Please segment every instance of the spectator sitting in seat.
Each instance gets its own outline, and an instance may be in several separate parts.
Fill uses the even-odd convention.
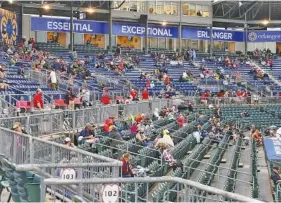
[[[72,143],[70,138],[68,137],[67,136],[64,140],[63,145],[75,148],[75,145]]]
[[[168,130],[164,130],[162,134],[162,136],[158,136],[154,141],[154,147],[157,148],[161,148],[162,144],[163,145],[170,147],[174,147],[174,143],[170,135],[169,136],[169,132]]]
[[[262,144],[262,137],[259,130],[255,128],[252,130],[251,136],[256,142],[258,146]]]
[[[122,163],[122,177],[124,178],[128,177],[132,177],[136,174],[132,169],[132,167],[129,161],[130,159],[130,154],[128,153],[124,153],[126,154],[123,154],[120,160]]]
[[[242,111],[244,112],[241,112],[240,116],[241,114],[241,117],[249,117],[250,116],[248,112],[246,111]]]
[[[186,120],[182,114],[181,113],[177,119],[177,123],[181,129],[183,127],[185,122],[186,122]]]
[[[88,123],[84,129],[79,133],[79,137],[78,139],[79,141],[86,140],[90,143],[94,143],[98,141],[98,139],[95,132],[96,126],[94,124],[90,123]]]
[[[272,170],[271,178],[273,181],[275,185],[279,183],[281,183],[280,171],[279,167],[273,167],[273,172]]]
[[[24,66],[20,66],[18,69],[17,74],[23,76],[24,76]]]
[[[152,146],[152,141],[150,141],[150,137],[149,139],[144,133],[144,129],[143,128],[139,128],[137,131],[136,138],[139,143],[144,146]]]
[[[4,77],[5,79],[6,75],[4,71],[5,71],[5,69],[1,67],[0,70],[0,89],[5,90],[9,89],[8,88],[8,83],[7,85],[4,81]]]
[[[118,145],[123,144],[124,142],[124,141],[119,132],[118,132],[116,127],[112,125],[109,128],[109,137],[111,138],[110,141],[110,146],[115,147]]]
[[[208,135],[210,139],[211,140],[215,143],[217,143],[217,145],[220,143],[221,139],[219,135],[220,134],[216,134],[212,131],[208,133]]]
[[[92,104],[90,102],[90,92],[87,86],[83,88],[82,91],[82,95],[81,93],[82,99],[82,103],[84,107],[92,106]]]
[[[20,133],[27,134],[27,132],[26,132],[21,124],[22,123],[16,122],[15,122],[12,128],[12,130]]]
[[[0,78],[2,79],[6,77],[5,69],[1,67],[0,70]]]
[[[0,89],[2,90],[6,90],[4,91],[8,90],[8,86],[9,88],[8,84],[4,83],[3,80],[0,79]]]
[[[188,107],[189,112],[193,112],[193,107],[191,102],[190,104],[189,102]]]
[[[130,128],[131,133],[132,135],[136,135],[138,130],[138,126],[136,122],[133,122],[133,123]]]
[[[167,117],[169,113],[169,111],[167,107],[163,107],[161,111],[160,112],[160,116],[163,117]]]

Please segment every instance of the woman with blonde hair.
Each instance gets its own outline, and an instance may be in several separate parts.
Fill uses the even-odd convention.
[[[132,177],[136,174],[132,169],[132,167],[129,161],[130,159],[130,153],[127,152],[123,154],[120,160],[122,163],[122,177]]]

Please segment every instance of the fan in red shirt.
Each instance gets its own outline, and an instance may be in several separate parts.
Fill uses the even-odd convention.
[[[177,119],[177,122],[180,127],[181,128],[182,128],[185,122],[185,121],[184,117],[181,113]]]
[[[109,132],[109,129],[112,124],[113,126],[113,118],[108,118],[110,119],[106,119],[104,125],[103,124],[103,129],[105,132]]]
[[[242,95],[242,93],[239,89],[237,92],[237,97],[241,97]]]
[[[170,77],[168,75],[164,80],[164,83],[167,84],[165,85],[170,84]]]
[[[102,104],[107,105],[111,103],[111,99],[109,95],[105,94],[107,95],[103,95],[101,98],[101,103],[104,103]]]
[[[34,108],[39,108],[41,111],[43,108],[43,102],[42,95],[43,93],[41,89],[38,89],[36,93],[33,98],[33,102]]]
[[[146,88],[150,88],[150,81],[148,79],[146,82]]]
[[[106,105],[111,104],[111,99],[109,95],[109,90],[110,89],[106,88],[104,89],[104,93],[101,98],[101,103]]]
[[[222,98],[220,97],[224,97],[224,93],[225,95],[224,91],[220,91],[217,95],[217,97]]]
[[[141,123],[142,119],[143,121],[144,115],[145,114],[138,114],[135,119],[135,120],[137,123]]]
[[[130,92],[130,96],[131,96],[133,100],[137,100],[138,94],[136,90],[134,89],[133,88]]]
[[[144,100],[148,100],[149,98],[149,93],[147,89],[144,89],[142,93],[142,99]]]
[[[247,98],[248,96],[247,91],[244,90],[242,94],[242,97]]]

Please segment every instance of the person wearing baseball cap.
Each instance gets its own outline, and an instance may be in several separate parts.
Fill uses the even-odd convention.
[[[83,137],[85,139],[91,139],[95,137],[96,136],[95,133],[96,126],[95,125],[91,123],[87,123],[84,129],[81,131],[79,136]]]
[[[72,143],[70,138],[68,137],[67,136],[64,140],[63,145],[71,147],[75,147],[76,146]]]

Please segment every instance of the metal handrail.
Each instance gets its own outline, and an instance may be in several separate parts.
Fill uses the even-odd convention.
[[[163,182],[178,183],[196,188],[200,190],[203,190],[210,193],[223,196],[223,197],[228,198],[235,200],[239,202],[243,202],[262,203],[262,201],[261,201],[244,196],[219,189],[201,184],[197,182],[176,177],[164,176],[162,177],[150,177],[136,178],[138,177],[132,178],[103,178],[87,179],[65,180],[55,178],[45,179],[44,182],[47,185],[63,185],[84,184],[98,184],[119,183],[159,183]],[[43,189],[42,187],[41,190]]]
[[[74,152],[75,152],[92,157],[105,162],[114,162],[117,160],[110,158],[106,157],[96,154],[88,152],[87,151],[76,148],[69,147],[61,144],[45,140],[43,140],[39,138],[34,137],[30,135],[28,135],[11,130],[4,128],[0,127],[0,131],[4,132],[8,132],[18,136],[20,137],[24,137],[29,139],[31,144],[32,145],[33,145],[32,141],[34,140],[48,144],[51,146],[55,146],[63,149],[70,150]],[[32,149],[29,150],[33,150],[33,148],[34,147],[31,147]],[[2,144],[4,144],[3,142]],[[10,158],[9,156],[8,158]]]

